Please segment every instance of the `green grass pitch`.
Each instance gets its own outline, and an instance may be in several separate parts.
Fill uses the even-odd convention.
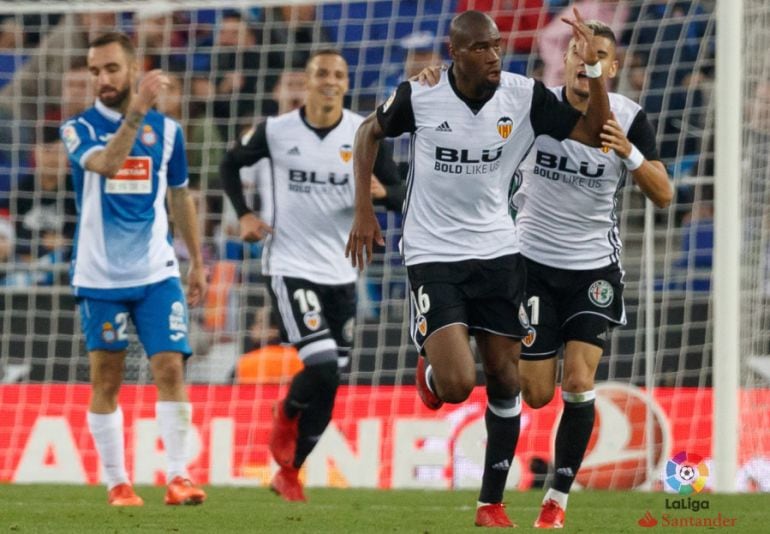
[[[386,491],[347,489],[307,489],[308,503],[285,503],[265,488],[208,488],[208,501],[202,506],[172,507],[162,505],[163,487],[138,487],[137,491],[146,501],[142,508],[111,508],[106,503],[106,493],[103,487],[48,485],[0,485],[0,533],[156,532],[161,533],[187,532],[372,533],[398,532],[428,534],[479,532],[473,525],[476,491]],[[770,498],[767,494],[698,496],[698,501],[708,501],[708,509],[667,509],[678,497],[659,493],[582,491],[572,493],[565,531],[577,533],[704,532],[770,533]],[[506,493],[507,512],[522,532],[533,531],[532,524],[537,514],[542,492]],[[716,518],[720,513],[722,518],[735,518],[735,525],[716,527],[695,526],[680,528],[673,527],[673,520]],[[659,522],[653,528],[643,528],[637,524],[647,511]],[[664,525],[664,513],[670,522]]]

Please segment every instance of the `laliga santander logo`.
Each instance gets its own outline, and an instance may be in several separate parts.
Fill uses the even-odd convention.
[[[649,404],[644,392],[637,387],[616,383],[597,384],[595,401],[596,417],[584,461],[575,480],[584,487],[595,489],[632,489],[651,482],[648,478],[648,472],[661,473],[666,452],[670,449],[671,435],[664,413],[655,401]],[[647,448],[651,441],[646,435],[646,418],[649,412],[652,416],[653,425],[653,471],[648,470],[647,459]]]
[[[702,457],[696,454],[681,451],[671,458],[666,465],[666,484],[673,490],[682,495],[688,495],[701,492],[705,486],[709,475],[709,471],[707,466]]]

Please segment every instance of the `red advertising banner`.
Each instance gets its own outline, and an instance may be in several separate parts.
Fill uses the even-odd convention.
[[[483,467],[485,390],[477,387],[468,401],[433,412],[422,406],[412,386],[341,386],[332,422],[306,464],[303,475],[308,485],[386,488],[478,488]],[[583,487],[625,489],[649,485],[662,489],[662,471],[668,458],[680,451],[711,457],[712,393],[710,389],[681,388],[657,388],[651,399],[644,390],[621,384],[608,383],[597,386],[596,425],[578,481]],[[89,385],[4,385],[0,387],[0,482],[99,483],[98,458],[86,424]],[[200,483],[227,485],[266,485],[276,468],[269,456],[267,445],[273,402],[285,393],[280,386],[266,385],[242,386],[190,386],[194,428],[191,441],[191,475]],[[163,483],[165,460],[154,417],[155,393],[154,386],[124,386],[119,399],[124,412],[128,470],[135,483]],[[770,489],[770,389],[754,389],[741,392],[742,409],[739,487],[746,491]],[[509,478],[509,487],[528,488],[533,483],[532,460],[549,463],[562,402],[558,398],[540,410],[523,409],[521,436]],[[652,447],[645,428],[652,428]]]

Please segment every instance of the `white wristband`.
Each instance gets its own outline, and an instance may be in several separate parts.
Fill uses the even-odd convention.
[[[632,144],[632,149],[628,157],[622,159],[623,163],[629,171],[634,171],[638,169],[643,163],[645,158],[641,152]]]
[[[602,63],[598,62],[593,65],[585,64],[585,73],[587,77],[592,78],[599,78],[602,74],[602,69],[601,64]]]

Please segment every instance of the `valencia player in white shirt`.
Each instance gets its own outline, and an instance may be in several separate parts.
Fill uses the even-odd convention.
[[[346,249],[354,265],[361,268],[370,260],[373,243],[383,241],[368,196],[368,181],[381,139],[408,132],[412,135],[411,158],[405,207],[402,248],[411,287],[412,333],[416,345],[432,365],[426,368],[422,355],[418,358],[417,387],[426,406],[437,410],[443,402],[458,403],[465,401],[476,385],[476,367],[468,335],[474,335],[481,356],[488,399],[485,421],[488,436],[482,485],[474,523],[488,527],[513,526],[502,505],[503,492],[519,434],[521,402],[517,367],[521,340],[529,325],[523,303],[526,275],[513,222],[508,213],[508,194],[512,176],[539,134],[600,146],[600,129],[609,117],[609,106],[598,58],[590,38],[592,34],[577,13],[572,25],[579,53],[591,67],[589,106],[585,115],[562,103],[539,82],[501,71],[500,34],[493,20],[479,11],[468,11],[454,17],[450,29],[450,54],[454,63],[434,87],[423,87],[413,81],[401,84],[394,95],[365,120],[357,133],[354,154],[357,191],[355,218]]]

